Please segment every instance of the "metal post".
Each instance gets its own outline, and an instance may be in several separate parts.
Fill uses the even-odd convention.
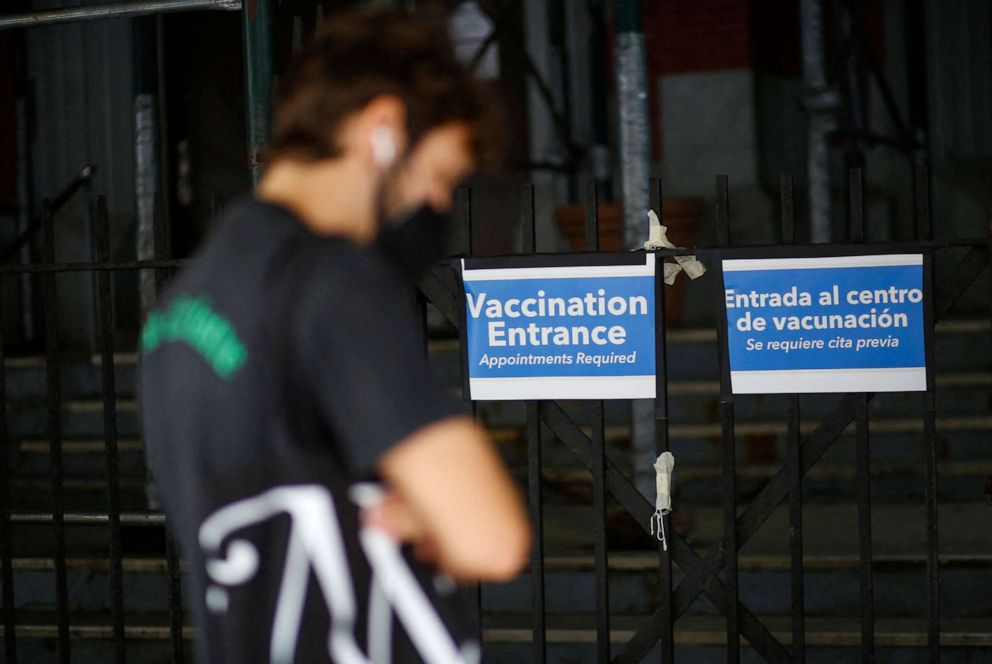
[[[2,592],[4,639],[4,661],[13,664],[17,663],[16,619],[15,615],[14,596],[12,530],[10,508],[10,477],[11,441],[8,437],[6,378],[6,354],[4,350],[3,319],[3,283],[0,279],[0,588]]]
[[[31,144],[29,133],[26,63],[26,46],[21,33],[15,43],[15,70],[16,84],[14,109],[16,164],[15,169],[17,200],[17,214],[16,229],[18,237],[27,232],[32,222],[32,183]],[[20,322],[24,340],[33,341],[37,334],[35,316],[35,301],[33,283],[29,274],[19,276],[20,296]],[[31,247],[27,243],[20,248],[19,256],[22,263],[29,263],[31,259]]]
[[[593,451],[592,473],[593,477],[593,521],[595,566],[597,651],[599,661],[608,663],[611,659],[610,645],[609,587],[608,574],[608,556],[606,536],[606,467],[604,405],[602,400],[591,402],[591,439]],[[598,204],[595,180],[589,180],[586,184],[586,213],[585,220],[586,242],[586,251],[594,252],[599,250]]]
[[[116,380],[114,361],[114,332],[113,301],[111,284],[112,274],[102,269],[96,276],[98,297],[99,343],[102,376],[104,431],[106,450],[106,462],[108,501],[108,516],[110,523],[109,571],[114,642],[117,662],[126,662],[125,624],[120,516],[119,457],[118,448]],[[108,213],[104,196],[97,199],[95,212],[96,260],[102,262],[110,262],[110,235]]]
[[[271,91],[273,72],[272,54],[271,11],[270,0],[245,0],[243,16],[244,73],[245,81],[249,167],[252,173],[253,182],[257,183],[262,174],[262,152],[269,142],[271,114]]]
[[[926,593],[927,641],[930,664],[940,663],[939,553],[938,488],[935,374],[934,323],[934,263],[932,255],[926,255],[924,265],[924,292],[927,296],[924,301],[926,357],[926,391],[923,396],[924,451],[924,499],[926,515],[926,539],[927,551],[926,574]],[[915,174],[915,206],[918,241],[932,240],[931,204],[929,190],[929,174],[926,166],[917,166]],[[992,242],[989,247],[992,251]]]
[[[913,153],[914,161],[917,166],[925,165],[928,160],[927,138],[929,131],[928,95],[928,85],[925,5],[923,0],[905,0],[905,15],[906,35],[905,50],[907,57],[906,67],[909,97],[908,112],[908,123],[913,136],[921,145]]]
[[[738,547],[737,528],[735,434],[735,406],[730,381],[729,358],[726,351],[727,322],[725,309],[721,308],[721,319],[718,323],[718,340],[721,374],[721,396],[719,410],[723,453],[722,478],[724,517],[724,528],[722,545],[727,593],[725,608],[728,664],[740,664],[740,610],[738,584]],[[719,246],[729,246],[729,210],[728,181],[726,176],[718,176],[716,180],[717,234]]]
[[[464,255],[473,256],[472,200],[470,187],[462,186],[455,191],[454,217],[456,225],[464,230],[465,246]],[[475,613],[474,617],[475,621],[474,629],[479,644],[483,644],[482,613],[482,601],[481,584],[477,583],[471,586],[468,591],[470,603]],[[473,419],[477,421],[478,413],[477,403],[470,398],[470,371],[467,362],[467,354],[462,352],[463,399],[471,409]],[[459,305],[462,315],[461,324],[459,328],[459,346],[463,349],[467,348],[467,324],[464,318],[466,309],[464,289],[460,289],[459,296],[460,300]]]
[[[154,17],[142,17],[132,21],[134,60],[134,107],[135,201],[137,218],[136,239],[136,253],[138,260],[148,260],[155,257],[155,236],[154,229],[155,201],[159,194],[160,176],[159,164],[160,160],[157,69],[155,60],[156,48],[156,32]],[[143,270],[139,275],[140,312],[143,318],[155,302],[155,287],[153,275]]]
[[[545,612],[545,576],[543,542],[543,505],[540,401],[528,401],[526,405],[527,412],[526,429],[528,455],[528,503],[533,534],[530,569],[531,583],[531,604],[533,615],[533,661],[542,664],[547,658]],[[534,204],[534,185],[526,184],[521,187],[521,207],[520,218],[522,230],[522,253],[536,253],[535,213]]]
[[[50,473],[52,496],[52,522],[55,545],[54,555],[57,625],[58,636],[57,645],[58,660],[63,664],[70,664],[70,643],[64,512],[64,474],[62,450],[62,421],[61,360],[58,327],[56,276],[53,271],[42,275],[42,296],[45,331],[46,373],[48,396],[48,428]],[[54,264],[56,260],[53,220],[50,204],[46,199],[42,204],[42,214],[44,239],[43,258],[46,263]]]
[[[862,661],[869,664],[875,659],[874,627],[874,610],[871,509],[870,438],[869,433],[868,393],[855,394],[857,500],[859,533],[859,569],[861,613],[861,643]],[[850,223],[849,236],[853,242],[865,242],[864,225],[863,186],[862,173],[858,168],[849,172],[849,213]]]
[[[795,664],[805,664],[805,626],[802,500],[802,465],[800,417],[800,400],[797,394],[788,395],[787,438],[787,463],[789,483],[789,527],[791,582],[792,636],[792,653]],[[781,175],[781,216],[783,244],[795,244],[795,219],[793,189],[793,182],[791,176]]]
[[[665,290],[663,257],[656,256],[655,346],[656,354],[656,396],[654,404],[655,430],[656,434],[655,453],[659,455],[669,450],[669,411],[668,394]],[[660,640],[661,658],[662,664],[674,664],[674,618],[672,610],[672,560],[670,548],[659,545],[659,608],[662,631]],[[662,184],[660,179],[655,179],[651,185],[652,206],[661,216]],[[669,515],[661,515],[662,523],[665,533],[671,533],[671,521]]]
[[[619,155],[623,216],[622,234],[623,246],[632,249],[638,247],[647,237],[648,223],[646,213],[650,203],[649,176],[651,165],[651,141],[644,36],[642,30],[639,0],[619,0],[616,12],[617,33],[615,51],[619,132],[620,136]],[[655,446],[655,434],[654,404],[649,400],[634,400],[631,404],[631,444],[636,484],[643,493],[649,494],[652,487],[652,476],[648,470]]]
[[[649,177],[651,153],[644,37],[641,26],[640,2],[636,0],[618,0],[616,19],[617,30],[615,51],[618,113],[620,139],[619,156],[623,211],[623,243],[629,248],[633,248],[647,238],[647,222],[646,213],[649,201]]]
[[[855,41],[855,8],[850,0],[844,0],[840,8],[840,30],[844,54],[844,84],[847,107],[846,119],[850,136],[844,151],[845,170],[850,172],[854,169],[864,170],[865,157],[858,143],[858,137],[863,132],[865,125],[862,108],[861,83],[858,49]],[[852,241],[864,241],[864,236],[859,240],[852,238]]]
[[[826,77],[823,38],[823,0],[800,0],[803,61],[804,105],[808,115],[808,166],[811,240],[815,243],[829,242],[831,238],[832,214],[828,135],[835,127],[834,115],[838,104],[837,94],[829,88]]]

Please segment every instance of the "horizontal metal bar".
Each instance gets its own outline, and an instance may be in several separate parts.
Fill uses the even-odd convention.
[[[85,262],[51,263],[0,265],[0,274],[45,273],[97,271],[109,270],[114,271],[170,268],[179,268],[186,264],[185,260],[169,259],[171,260],[148,260],[117,262]]]
[[[91,164],[85,166],[49,203],[48,214],[54,215],[88,182],[96,172],[97,167]],[[18,255],[22,247],[31,242],[42,226],[42,218],[39,214],[26,229],[22,232],[5,248],[0,256],[0,263],[7,263]]]
[[[127,512],[120,515],[120,524],[127,525],[156,526],[165,524],[165,516],[161,513],[150,512],[146,513],[138,512]],[[107,513],[72,513],[66,512],[61,519],[67,525],[110,525],[110,519]],[[52,513],[14,513],[10,515],[10,523],[25,525],[48,524],[52,522],[53,517]]]
[[[242,0],[140,0],[131,2],[84,6],[0,16],[0,29],[24,28],[79,21],[131,17],[152,14],[210,9],[239,11],[242,7]]]
[[[838,255],[847,255],[853,247],[857,249],[859,254],[870,255],[874,250],[883,253],[894,253],[898,251],[906,253],[917,253],[926,249],[969,248],[976,248],[982,251],[987,250],[989,239],[985,236],[979,237],[899,242],[895,241],[858,243],[806,244],[787,245],[777,244],[762,244],[720,247],[703,247],[653,250],[645,253],[652,253],[659,257],[696,256],[702,260],[719,260],[726,257],[742,258],[749,257],[803,256],[812,257]],[[576,252],[541,252],[535,255],[545,258],[560,256],[574,256]],[[440,261],[440,265],[456,266],[461,257],[456,256]],[[490,259],[509,258],[510,254],[487,256]]]

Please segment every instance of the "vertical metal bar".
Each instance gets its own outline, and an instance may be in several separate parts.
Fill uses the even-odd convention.
[[[656,256],[655,349],[656,354],[655,443],[655,450],[658,455],[669,450],[669,409],[668,398],[666,312],[663,257]],[[661,615],[662,632],[660,642],[661,664],[674,664],[674,627],[671,602],[672,585],[672,570],[670,550],[659,545],[659,600]],[[662,184],[660,177],[652,180],[651,193],[651,208],[656,210],[663,225]],[[662,515],[662,523],[665,533],[671,533],[670,515]]]
[[[926,351],[926,391],[923,397],[924,423],[924,465],[927,559],[926,567],[927,627],[929,661],[934,664],[940,661],[939,555],[939,544],[937,480],[937,451],[934,333],[934,267],[932,253],[924,256],[923,282],[924,297],[924,323]],[[920,240],[931,240],[932,231],[929,189],[929,177],[926,167],[921,166],[916,169],[916,209],[917,233]]]
[[[608,558],[606,535],[606,463],[604,410],[602,401],[593,401],[591,405],[591,429],[594,452],[593,467],[593,519],[595,566],[596,608],[597,649],[599,661],[604,662],[610,661],[610,636]],[[586,251],[599,251],[599,233],[596,182],[591,179],[586,182],[586,214],[585,218],[586,240]]]
[[[717,199],[716,201],[717,223],[716,234],[717,232],[717,246],[726,247],[730,246],[729,229],[729,220],[728,179],[726,175],[717,175],[716,180]]]
[[[856,396],[855,413],[856,437],[856,473],[858,516],[861,617],[861,641],[862,661],[866,663],[874,662],[874,624],[871,519],[871,491],[868,395],[863,393]],[[862,188],[862,173],[860,169],[852,169],[849,174],[850,194],[849,206],[850,236],[853,242],[864,242],[864,214]]]
[[[471,198],[471,191],[469,187],[465,186],[461,186],[456,189],[454,206],[456,219],[456,223],[463,228],[465,245],[464,248],[464,255],[469,256],[474,255],[474,241],[472,223]]]
[[[533,538],[530,569],[531,581],[531,602],[533,617],[533,662],[544,663],[547,658],[545,613],[546,609],[543,537],[543,506],[540,401],[528,401],[526,405],[527,413],[526,427],[528,458],[528,502]],[[526,184],[521,187],[521,204],[520,219],[522,231],[522,252],[527,253],[536,253],[536,243],[534,200],[534,188],[532,184]]]
[[[849,189],[850,201],[849,214],[850,222],[849,235],[851,242],[861,243],[865,241],[865,233],[863,199],[863,188],[862,171],[859,167],[849,170]]]
[[[824,33],[823,18],[824,4],[822,0],[800,0],[803,72],[804,106],[808,116],[807,173],[809,183],[810,237],[813,244],[830,242],[832,225],[829,133],[836,128],[836,115],[839,104],[837,94],[830,89],[827,78],[824,53]]]
[[[782,240],[783,244],[796,244],[795,221],[795,212],[793,192],[793,180],[791,175],[783,174],[780,177]]]
[[[932,230],[930,205],[929,176],[928,168],[924,165],[917,165],[914,170],[915,210],[916,238],[924,241],[932,239]]]
[[[533,531],[533,541],[530,570],[531,578],[531,602],[533,617],[533,661],[544,663],[547,656],[545,614],[545,577],[543,543],[542,464],[540,406],[539,401],[528,401],[527,406],[528,487],[529,512]]]
[[[15,129],[15,174],[16,180],[17,214],[15,225],[16,237],[28,230],[32,221],[33,184],[32,171],[32,145],[29,114],[26,38],[23,31],[15,36],[14,47],[14,64],[15,88],[13,109]],[[20,274],[20,321],[23,338],[28,341],[34,341],[37,337],[37,328],[34,283],[30,274]],[[26,264],[31,262],[32,250],[30,243],[24,243],[18,252],[21,262]]]
[[[110,567],[109,572],[112,615],[116,660],[122,663],[126,661],[125,626],[120,518],[119,462],[117,420],[117,401],[114,359],[114,334],[111,281],[111,272],[101,269],[97,275],[98,314],[102,377],[104,428],[108,490],[108,512],[110,527]],[[110,262],[110,235],[108,214],[105,197],[99,196],[96,201],[95,218],[95,254],[98,262]]]
[[[173,664],[185,663],[185,655],[183,639],[183,614],[180,563],[176,544],[171,528],[167,527],[165,533],[166,543],[166,563],[167,567],[170,635],[170,642]],[[155,206],[155,213],[153,218],[154,252],[156,259],[165,259],[169,257],[168,228],[168,220],[165,215],[165,207],[160,197]],[[160,295],[169,276],[170,269],[156,269],[154,278],[156,293]]]
[[[618,0],[614,14],[616,31],[614,51],[617,119],[619,142],[618,146],[623,214],[622,246],[634,248],[648,235],[646,208],[649,198],[649,184],[652,148],[647,94],[648,82],[641,4],[638,0]]]
[[[588,252],[599,252],[598,206],[598,196],[594,180],[587,180],[585,188],[585,250]]]
[[[855,411],[856,431],[857,494],[858,508],[859,543],[860,597],[861,602],[862,662],[874,662],[874,622],[873,599],[872,560],[870,485],[870,453],[868,429],[868,403],[867,394],[857,394]]]
[[[60,350],[57,325],[56,275],[48,271],[42,277],[42,286],[45,333],[48,403],[48,421],[50,473],[53,502],[53,526],[55,542],[54,562],[58,633],[58,660],[64,664],[68,664],[70,656],[67,577],[66,568],[66,546],[64,522],[64,499],[62,445]],[[55,262],[55,244],[53,218],[48,200],[42,202],[42,217],[44,238],[43,255],[45,262],[51,264]]]
[[[172,664],[181,664],[186,661],[183,643],[183,613],[182,608],[180,566],[176,543],[171,533],[167,529],[166,536],[166,557],[168,576],[169,616],[170,626],[170,644],[172,652]]]
[[[721,424],[723,456],[722,480],[724,496],[724,529],[722,546],[725,560],[725,571],[728,599],[725,608],[727,644],[727,662],[737,664],[740,660],[739,626],[740,618],[738,579],[738,564],[736,482],[734,403],[730,380],[729,361],[726,350],[726,311],[721,306],[721,321],[718,326],[721,379],[721,396],[719,414]],[[724,247],[730,245],[728,178],[722,174],[716,178],[717,199],[716,204],[718,243]]]
[[[471,188],[466,186],[460,186],[455,193],[455,205],[454,205],[456,224],[464,229],[465,246],[464,253],[467,257],[474,255],[474,244],[471,203]],[[482,617],[482,601],[481,584],[476,584],[469,589],[471,604],[475,610],[477,638],[481,646],[483,640]],[[469,405],[474,419],[478,419],[478,407],[476,402],[471,400],[469,388],[469,370],[468,363],[463,363],[463,398]],[[466,350],[467,342],[465,321],[463,319],[460,331],[460,343],[463,361],[467,358]],[[459,296],[464,300],[464,290]],[[463,300],[462,307],[463,312],[465,307]]]
[[[523,253],[537,253],[536,238],[536,225],[534,195],[534,185],[529,183],[521,186],[520,195],[521,209],[520,218],[522,238],[521,248]]]
[[[802,492],[802,476],[799,396],[791,393],[788,398],[787,432],[787,456],[789,487],[789,535],[790,543],[792,634],[792,651],[794,664],[805,664],[805,627]],[[781,204],[782,242],[788,244],[795,244],[795,219],[792,177],[782,174],[781,179]]]
[[[12,451],[7,432],[6,360],[3,331],[3,283],[0,279],[0,585],[2,589],[4,640],[4,661],[13,664],[17,662],[13,570],[12,565],[13,553],[10,514],[10,470],[9,463]]]
[[[262,170],[262,152],[269,142],[271,113],[270,104],[273,73],[270,0],[245,0],[242,12],[243,26],[244,68],[249,160],[249,164],[254,182],[259,180]]]

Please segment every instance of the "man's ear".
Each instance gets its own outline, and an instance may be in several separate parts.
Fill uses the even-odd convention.
[[[356,116],[356,128],[359,135],[356,147],[366,158],[371,165],[378,170],[384,170],[392,166],[407,149],[406,116],[406,108],[402,101],[394,95],[380,95],[368,103]]]

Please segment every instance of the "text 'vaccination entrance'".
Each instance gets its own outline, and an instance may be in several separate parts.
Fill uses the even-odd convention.
[[[615,255],[617,264],[582,264],[582,257],[556,257],[557,265],[548,265],[549,257],[515,258],[509,266],[504,261],[479,259],[463,261],[462,271],[465,293],[470,393],[473,399],[553,399],[558,398],[603,399],[651,398],[655,397],[655,257],[651,254]]]

